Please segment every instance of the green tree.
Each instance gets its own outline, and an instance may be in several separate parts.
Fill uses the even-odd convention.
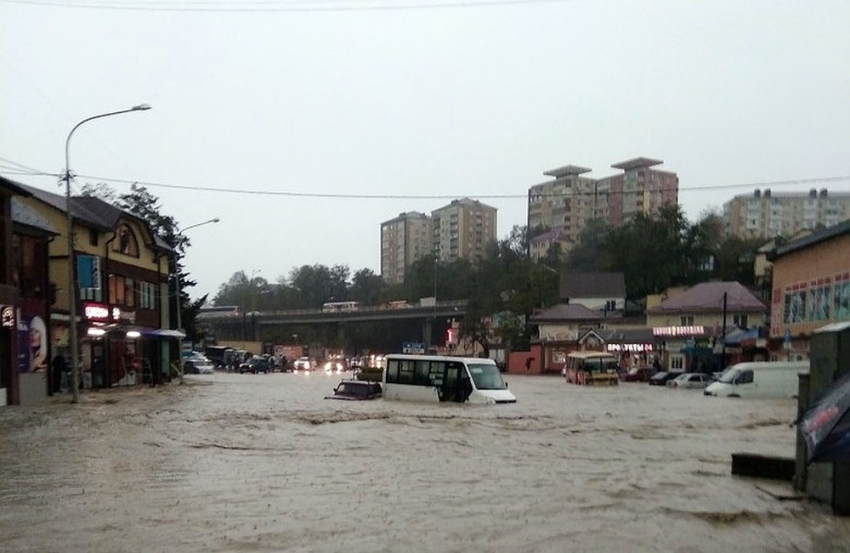
[[[383,280],[380,276],[375,274],[371,269],[365,268],[356,272],[353,277],[349,295],[354,300],[366,305],[378,305],[381,301],[385,285]]]
[[[611,228],[602,218],[594,218],[588,222],[587,226],[580,232],[578,242],[571,249],[566,257],[566,265],[572,272],[605,272],[611,270],[612,261],[609,249]],[[547,266],[552,266],[547,260]]]

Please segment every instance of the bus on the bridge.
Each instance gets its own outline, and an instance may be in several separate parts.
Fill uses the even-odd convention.
[[[340,302],[328,302],[323,304],[322,309],[323,312],[350,312],[357,311],[359,307],[359,302],[355,301],[344,301]]]
[[[382,382],[384,400],[469,403],[478,404],[515,403],[517,399],[509,390],[495,362],[491,359],[454,357],[427,355],[391,354],[386,356]]]
[[[200,307],[197,318],[203,319],[206,318],[216,318],[237,317],[241,314],[238,306],[212,306],[208,307]]]

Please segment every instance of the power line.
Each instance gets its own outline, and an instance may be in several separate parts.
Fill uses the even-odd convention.
[[[281,191],[257,190],[202,186],[180,185],[111,178],[91,175],[73,175],[78,178],[117,184],[135,184],[147,187],[203,192],[266,196],[275,196],[304,198],[388,200],[405,199],[417,200],[424,199],[450,199],[464,197],[487,199],[528,199],[529,192],[518,194],[459,194],[445,195],[328,193]],[[824,184],[832,182],[850,182],[850,175],[837,176],[728,184],[724,185],[707,185],[679,188],[678,193],[746,188],[758,188]],[[549,193],[535,194],[535,196],[564,198],[589,197],[601,197],[628,193],[624,191],[614,192],[576,191],[572,190],[566,193]],[[11,171],[0,167],[0,173],[22,175],[63,177],[62,174],[43,172],[33,168],[29,171],[18,171],[16,166]],[[13,165],[27,168],[27,166],[1,157],[0,160]]]
[[[459,0],[440,2],[397,4],[349,5],[325,6],[309,5],[299,6],[291,4],[272,2],[249,2],[262,5],[247,7],[241,3],[233,3],[233,6],[221,6],[219,2],[184,2],[182,6],[175,2],[164,5],[158,2],[137,2],[133,4],[99,2],[71,2],[67,3],[47,0],[0,0],[7,3],[51,7],[123,11],[170,12],[239,12],[244,13],[261,12],[337,12],[398,11],[500,6],[522,5],[571,2],[575,0]],[[280,4],[276,6],[266,6],[270,3]]]
[[[199,186],[177,185],[130,180],[114,179],[94,176],[81,175],[77,177],[102,181],[182,190],[257,195],[314,198],[359,199],[442,199],[464,197],[472,197],[486,199],[528,199],[528,193],[516,194],[463,194],[441,195],[385,194],[366,194],[330,193],[253,190]],[[825,177],[776,181],[768,181],[722,185],[709,185],[679,188],[680,193],[685,192],[760,187],[775,187],[799,185],[822,184],[833,182],[850,181],[850,175],[845,176]],[[604,193],[571,191],[569,194],[551,193],[540,195],[544,197],[591,197],[596,196],[615,195],[611,192]],[[620,194],[627,193],[623,190]]]
[[[44,174],[39,170],[0,156],[0,164],[5,165],[18,171],[26,171],[32,174]]]

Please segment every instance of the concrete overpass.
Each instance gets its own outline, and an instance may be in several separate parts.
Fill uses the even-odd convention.
[[[286,326],[319,326],[340,323],[352,323],[376,321],[410,321],[421,320],[423,339],[429,344],[432,321],[439,318],[462,318],[466,315],[467,300],[440,301],[430,306],[417,305],[390,308],[381,306],[359,306],[356,310],[346,311],[324,311],[320,309],[289,310],[283,311],[256,311],[241,314],[201,313],[196,318],[196,325],[208,327],[212,333],[220,339],[244,339],[248,333],[257,340],[258,334],[265,334],[262,329],[271,330],[278,326],[283,332]]]

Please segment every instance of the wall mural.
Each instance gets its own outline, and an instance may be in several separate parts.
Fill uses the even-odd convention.
[[[843,320],[850,319],[850,272],[836,275],[833,298],[833,318],[836,320]]]
[[[783,298],[784,302],[783,321],[786,325],[807,322],[826,322],[832,320],[837,321],[850,319],[850,271],[833,276],[821,277],[807,282],[799,282],[785,286]]]

